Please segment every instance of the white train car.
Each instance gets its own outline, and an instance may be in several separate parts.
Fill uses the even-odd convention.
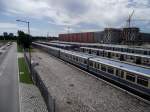
[[[131,53],[123,52],[108,50],[94,48],[84,47],[80,47],[79,51],[82,52],[91,54],[99,56],[101,56],[114,59],[122,61],[130,62],[133,63],[146,66],[150,66],[150,56],[146,55],[137,54]]]

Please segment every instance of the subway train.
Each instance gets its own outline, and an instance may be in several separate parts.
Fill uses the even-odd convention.
[[[38,43],[50,46],[64,49],[69,50],[75,50],[79,48],[79,46],[75,45],[69,45],[61,43],[55,43],[43,42],[39,41],[36,43]]]
[[[114,59],[126,62],[134,63],[136,64],[145,66],[150,67],[150,57],[149,55],[145,55],[139,54],[129,53],[117,51],[107,50],[95,48],[85,47],[81,47],[77,50],[84,53],[86,53],[91,54],[99,56],[101,56]]]
[[[70,45],[76,45],[84,47],[90,47],[103,49],[108,50],[117,51],[131,53],[139,54],[146,55],[150,55],[150,49],[148,48],[142,48],[138,46],[134,46],[122,45],[106,44],[102,44],[92,43],[93,44],[89,43],[84,43],[70,42],[55,41],[52,43],[59,43],[57,42]]]
[[[103,57],[99,57],[82,53],[76,52],[60,49],[37,43],[34,43],[33,41],[32,45],[37,48],[39,48],[45,51],[51,55],[52,55],[61,59],[76,66],[89,72],[99,77],[107,80],[126,89],[133,93],[145,98],[145,99],[150,101],[150,69],[132,65],[131,64],[121,63],[122,62],[110,60]]]

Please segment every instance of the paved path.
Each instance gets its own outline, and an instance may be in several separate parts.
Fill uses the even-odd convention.
[[[26,84],[20,83],[20,94],[21,112],[48,112],[47,109],[47,108],[43,99],[38,88],[35,86],[31,84]]]
[[[41,95],[40,91],[39,90],[35,85],[31,84],[21,83],[20,81],[19,86],[20,89],[19,90],[20,95],[19,93],[20,99],[20,112],[48,112],[46,105],[42,96]],[[20,58],[24,57],[23,53],[18,53],[18,58]]]
[[[75,68],[70,66],[69,64],[62,62],[57,59],[53,57],[51,57],[47,54],[45,53],[35,52],[31,54],[34,61],[39,63],[40,64],[34,68],[37,70],[52,96],[55,98],[56,104],[56,112],[150,112],[150,105],[149,105],[122,91],[117,89],[102,81],[95,78],[96,77],[89,76],[89,74],[83,72]]]
[[[8,53],[3,60],[0,66],[0,112],[19,112],[19,98],[18,81],[18,72],[17,55],[17,47],[16,43],[13,43],[13,46],[12,44]]]

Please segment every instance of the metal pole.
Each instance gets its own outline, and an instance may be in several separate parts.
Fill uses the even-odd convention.
[[[27,23],[28,29],[29,40],[31,41],[32,40],[30,36],[30,22],[29,21],[19,20],[19,19],[15,21]],[[31,74],[32,72],[32,71],[31,68],[32,70],[31,65],[31,56],[30,45],[29,48],[29,54],[30,66]]]
[[[28,33],[30,36],[30,22],[26,22],[28,23]]]
[[[31,56],[31,44],[29,47],[29,55],[30,65],[30,69],[31,71],[30,70],[32,76],[32,69]],[[32,40],[30,36],[30,22],[27,22],[28,26],[28,31],[30,43]]]

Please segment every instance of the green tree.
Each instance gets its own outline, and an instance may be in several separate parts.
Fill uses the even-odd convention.
[[[22,31],[18,31],[18,40],[17,41],[19,45],[20,45],[25,49],[26,48],[30,48],[31,43],[32,41],[31,40],[31,36],[27,34]]]

